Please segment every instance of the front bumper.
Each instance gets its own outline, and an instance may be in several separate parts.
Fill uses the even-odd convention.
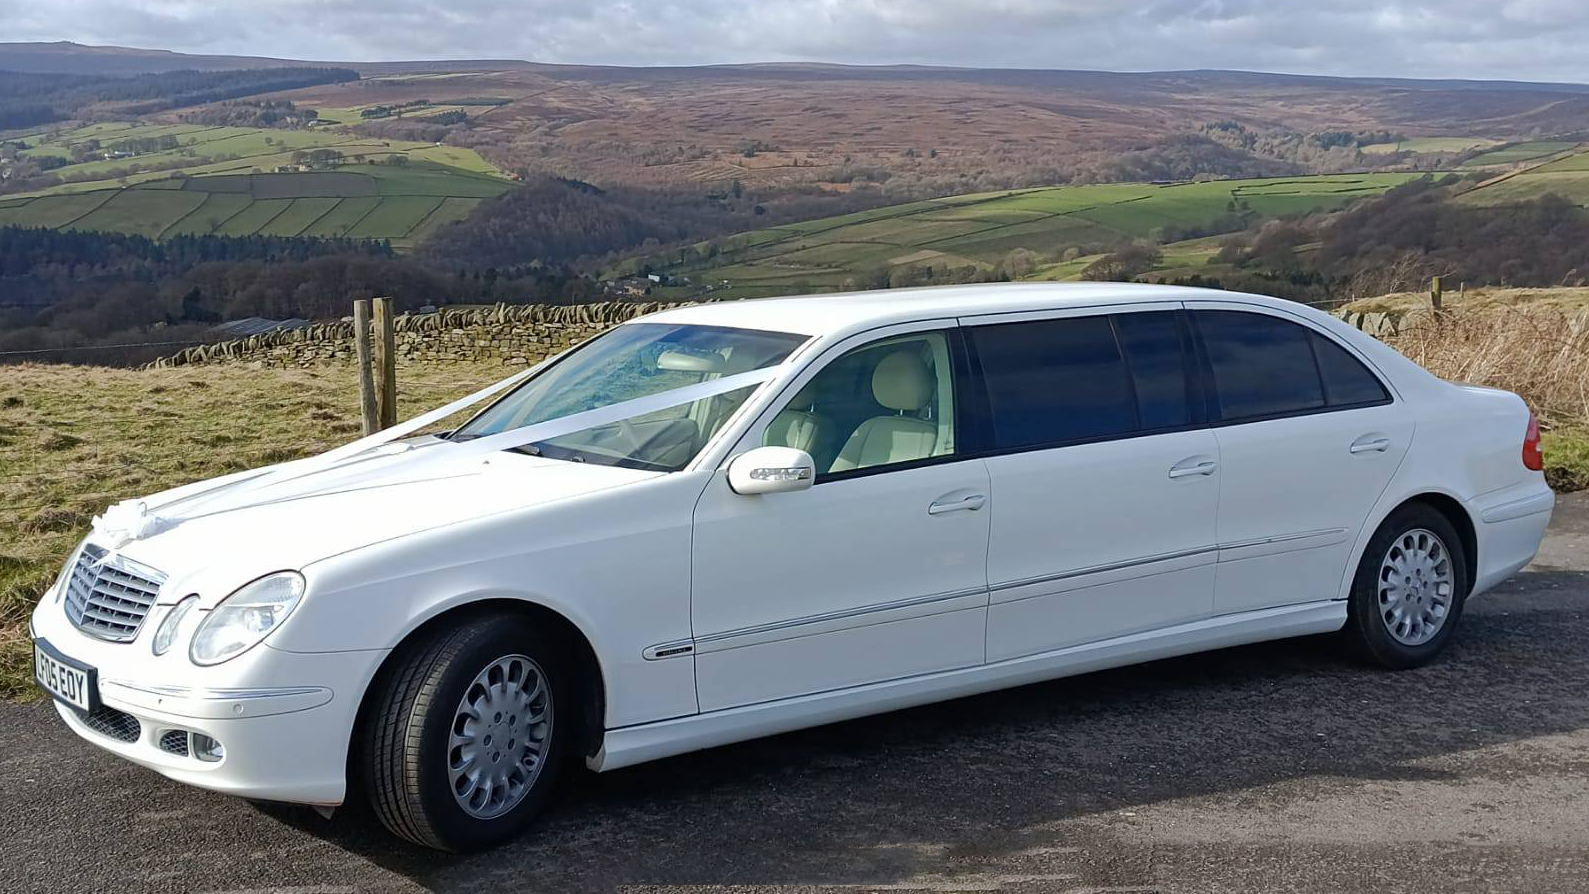
[[[91,716],[58,701],[54,705],[67,726],[90,743],[179,782],[240,797],[321,805],[339,805],[346,796],[348,751],[357,709],[365,687],[388,652],[384,650],[291,654],[262,644],[230,662],[210,668],[195,667],[177,650],[155,659],[147,640],[168,606],[157,606],[135,642],[113,644],[79,632],[48,593],[33,617],[34,637],[46,639],[58,652],[97,669],[100,708]],[[190,749],[193,733],[218,741],[225,752],[219,760],[204,760]]]

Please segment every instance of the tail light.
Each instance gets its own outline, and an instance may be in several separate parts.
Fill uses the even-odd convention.
[[[1538,418],[1530,412],[1526,433],[1521,452],[1523,465],[1529,470],[1538,471],[1543,471],[1543,458],[1540,446],[1540,428]]]

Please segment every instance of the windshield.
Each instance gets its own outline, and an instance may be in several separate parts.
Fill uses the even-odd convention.
[[[654,394],[780,364],[807,336],[714,326],[636,323],[618,326],[581,347],[482,411],[453,434],[455,441],[491,435]],[[520,451],[547,457],[672,472],[684,467],[755,389],[754,385],[520,447]]]

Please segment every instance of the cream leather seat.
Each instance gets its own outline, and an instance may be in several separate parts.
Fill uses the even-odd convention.
[[[902,414],[920,412],[933,398],[934,384],[931,372],[914,351],[902,350],[885,356],[874,369],[872,377],[873,394],[878,403],[901,414],[871,417],[861,424],[845,443],[829,470],[834,472],[892,463],[906,462],[931,456],[936,445],[939,430],[937,423]]]
[[[789,447],[813,453],[822,433],[823,423],[820,417],[811,412],[794,409],[785,409],[777,414],[767,427],[763,439],[764,444]]]

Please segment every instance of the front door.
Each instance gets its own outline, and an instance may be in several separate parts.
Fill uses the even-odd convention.
[[[692,561],[692,629],[700,709],[709,711],[982,664],[987,598],[986,562],[991,499],[984,461],[963,457],[957,444],[957,369],[963,363],[954,329],[940,328],[869,336],[831,349],[745,437],[737,451],[761,444],[798,447],[812,453],[818,472],[813,488],[791,493],[746,496],[733,493],[720,469],[697,503]]]

